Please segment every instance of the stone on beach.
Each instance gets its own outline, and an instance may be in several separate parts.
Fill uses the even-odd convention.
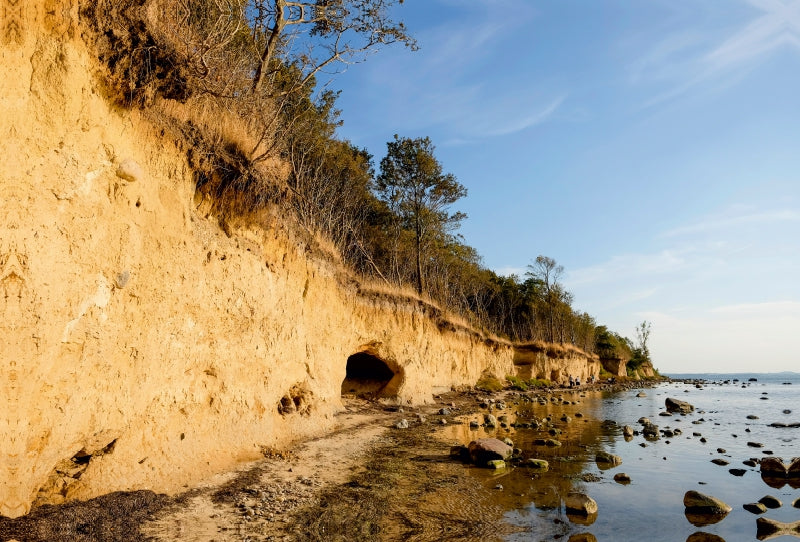
[[[625,473],[619,473],[615,474],[614,479],[617,483],[623,484],[627,484],[631,483],[631,479],[629,475]]]

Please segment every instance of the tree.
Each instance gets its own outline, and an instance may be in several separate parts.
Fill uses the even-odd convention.
[[[565,269],[553,259],[539,254],[534,263],[529,265],[526,275],[541,283],[543,299],[546,309],[545,317],[548,323],[548,337],[545,339],[551,342],[556,339],[556,321],[563,312],[564,305],[571,310],[572,294],[565,290],[559,281]],[[563,329],[561,335],[563,339]]]
[[[400,42],[414,50],[418,47],[415,40],[407,34],[404,24],[390,19],[388,12],[395,4],[402,4],[404,0],[325,0],[303,1],[279,0],[249,0],[246,5],[246,12],[252,19],[254,49],[258,50],[258,60],[255,67],[251,90],[255,94],[260,92],[265,78],[272,69],[272,64],[279,51],[296,47],[297,51],[292,62],[300,64],[303,74],[299,85],[304,86],[322,70],[333,63],[348,63],[357,62],[378,46]],[[301,29],[308,29],[304,39],[300,39]]]
[[[449,214],[448,207],[467,194],[466,188],[458,182],[452,174],[443,173],[441,165],[434,155],[434,147],[429,137],[412,139],[395,136],[394,140],[387,143],[387,154],[380,163],[380,173],[375,183],[376,193],[394,212],[402,229],[411,232],[414,246],[416,291],[421,295],[424,289],[423,266],[422,260],[424,251],[434,239],[443,237],[456,228],[466,215],[459,212]]]
[[[638,342],[637,348],[641,351],[641,355],[644,361],[650,361],[650,356],[647,344],[650,335],[651,327],[651,323],[645,320],[637,326],[636,330],[637,344]]]

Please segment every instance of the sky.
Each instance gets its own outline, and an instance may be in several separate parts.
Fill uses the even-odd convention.
[[[484,265],[502,274],[523,274],[538,254],[549,256],[565,267],[564,284],[575,296],[573,307],[594,316],[597,322],[633,339],[638,322],[651,321],[650,350],[655,366],[664,373],[800,370],[800,6],[800,0],[406,0],[396,11],[420,44],[417,53],[401,47],[385,49],[336,76],[330,86],[343,90],[338,103],[344,123],[338,135],[368,149],[379,163],[392,136],[432,138],[438,159],[469,191],[452,209],[468,213],[459,233],[482,255]]]

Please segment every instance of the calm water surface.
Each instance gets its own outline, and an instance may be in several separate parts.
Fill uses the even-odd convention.
[[[505,518],[526,531],[506,538],[510,541],[593,540],[587,533],[602,541],[685,541],[697,533],[713,534],[728,542],[757,540],[756,516],[741,507],[770,494],[781,499],[782,507],[768,511],[762,516],[786,523],[800,521],[800,509],[792,508],[792,502],[800,496],[800,490],[782,481],[768,486],[757,469],[741,464],[745,459],[765,457],[769,452],[786,460],[800,455],[800,428],[769,428],[769,423],[800,423],[800,375],[726,375],[697,388],[693,384],[672,383],[645,390],[646,397],[636,398],[637,390],[613,394],[597,392],[564,392],[563,399],[577,404],[561,405],[520,404],[494,414],[507,414],[510,422],[551,416],[553,425],[563,432],[555,437],[564,444],[558,448],[533,445],[534,439],[552,436],[541,430],[526,429],[470,430],[467,425],[451,426],[449,437],[464,444],[483,436],[510,436],[527,457],[548,459],[551,470],[542,474],[520,467],[497,472],[465,467],[470,476],[476,476],[508,511]],[[718,497],[733,507],[733,511],[716,524],[695,525],[684,515],[683,494],[692,489]],[[566,515],[561,497],[570,491],[583,491],[598,502],[599,512],[595,519]],[[682,434],[650,442],[638,435],[628,442],[622,436],[623,424],[639,429],[638,418],[647,417],[662,429],[680,429]],[[693,403],[696,411],[689,415],[660,416],[667,396]],[[612,469],[602,469],[593,460],[598,449],[620,456],[624,463]],[[619,472],[627,473],[633,481],[626,486],[612,479]],[[743,477],[730,474],[729,468],[747,469]],[[715,458],[726,459],[730,465],[719,466],[710,462]],[[748,442],[763,443],[762,449],[749,446]],[[572,420],[565,422],[560,419],[565,412]],[[790,540],[798,538],[783,536],[773,540]],[[792,485],[800,486],[800,480],[792,480]],[[753,376],[759,381],[747,382]]]

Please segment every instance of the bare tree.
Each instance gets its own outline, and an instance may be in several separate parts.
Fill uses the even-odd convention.
[[[253,45],[259,52],[251,89],[254,94],[260,93],[265,79],[272,69],[272,63],[281,49],[295,48],[297,53],[294,58],[303,73],[298,85],[305,86],[322,70],[334,63],[347,64],[360,61],[370,52],[380,46],[399,42],[413,49],[417,48],[415,40],[409,36],[403,23],[391,20],[388,13],[391,7],[397,3],[403,4],[403,0],[327,0],[305,1],[275,0],[249,0],[247,10],[252,13],[253,27]]]

